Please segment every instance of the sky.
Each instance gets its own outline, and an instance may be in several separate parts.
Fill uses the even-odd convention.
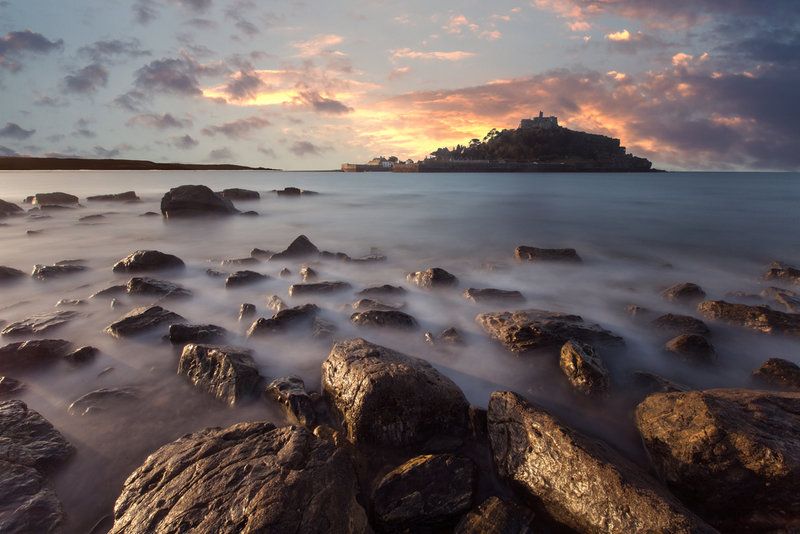
[[[0,155],[106,157],[204,163],[232,163],[288,169],[332,169],[344,162],[363,162],[379,155],[420,159],[436,149],[483,137],[490,129],[516,128],[521,118],[538,114],[557,115],[561,126],[618,137],[631,153],[651,159],[658,168],[674,170],[800,170],[800,0],[618,0],[438,1],[109,0],[0,0]]]

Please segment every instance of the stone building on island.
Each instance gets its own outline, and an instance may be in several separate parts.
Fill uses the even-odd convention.
[[[543,111],[540,111],[538,117],[527,119],[521,119],[519,127],[521,129],[553,129],[558,128],[557,116],[549,116],[547,117],[543,116]]]

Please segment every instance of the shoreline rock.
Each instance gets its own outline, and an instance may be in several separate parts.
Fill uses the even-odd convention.
[[[457,277],[441,268],[435,267],[422,271],[412,272],[407,275],[407,280],[412,283],[423,289],[433,289],[448,288],[457,286],[459,282]]]
[[[230,200],[214,193],[210,188],[202,185],[184,185],[170,189],[162,198],[160,206],[162,215],[166,218],[192,217],[213,215],[218,216],[238,214],[239,212]]]
[[[181,259],[173,255],[154,250],[139,250],[132,253],[115,263],[111,270],[114,272],[136,273],[163,270],[176,269],[185,269],[185,264]]]
[[[190,343],[184,346],[178,365],[178,373],[187,377],[194,386],[231,406],[235,405],[245,399],[252,397],[261,379],[258,369],[252,357],[252,352],[248,349],[218,345],[211,345]]]
[[[122,317],[105,328],[105,332],[117,338],[129,337],[143,334],[160,327],[165,323],[172,322],[183,322],[184,318],[177,314],[158,306],[135,308]]]
[[[520,261],[535,262],[554,262],[577,263],[582,263],[582,259],[573,248],[565,248],[557,249],[541,248],[521,245],[516,248],[514,254],[515,259]]]
[[[704,301],[697,305],[698,312],[708,319],[721,321],[738,326],[752,329],[768,334],[782,334],[794,336],[800,336],[800,314],[793,314],[777,311],[765,306],[752,306],[744,304],[734,304],[723,301]]]

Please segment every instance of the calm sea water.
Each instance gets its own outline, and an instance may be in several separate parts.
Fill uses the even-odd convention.
[[[511,388],[547,405],[574,424],[608,440],[637,460],[639,448],[630,418],[630,399],[621,394],[599,404],[578,399],[565,386],[556,362],[512,356],[486,338],[473,321],[476,314],[487,309],[467,302],[459,293],[431,294],[413,290],[402,301],[423,327],[413,334],[355,330],[349,323],[347,306],[356,298],[350,293],[323,298],[292,300],[286,290],[298,275],[285,279],[276,276],[284,265],[296,273],[298,264],[267,262],[253,268],[273,277],[261,285],[231,290],[204,272],[224,258],[246,257],[253,247],[282,251],[298,234],[305,234],[321,249],[365,256],[375,247],[388,256],[386,263],[361,265],[323,262],[315,267],[322,279],[350,281],[356,289],[375,284],[404,284],[404,273],[438,265],[459,276],[461,287],[493,287],[523,291],[529,307],[577,313],[626,337],[626,349],[604,356],[613,373],[615,391],[625,392],[631,370],[646,369],[695,387],[747,385],[751,370],[770,356],[799,360],[798,342],[715,326],[711,339],[720,356],[713,369],[696,369],[675,362],[661,352],[664,337],[633,323],[624,311],[630,302],[663,312],[693,313],[662,301],[658,291],[676,282],[691,281],[700,284],[713,299],[732,291],[759,292],[765,285],[759,278],[771,259],[800,264],[800,174],[718,173],[623,174],[376,174],[225,172],[0,172],[0,199],[20,203],[26,195],[60,190],[80,196],[135,190],[144,201],[136,204],[82,202],[84,208],[49,212],[50,219],[10,218],[0,221],[0,264],[27,270],[35,264],[82,258],[90,269],[84,273],[44,283],[31,280],[1,289],[0,319],[11,321],[49,310],[62,298],[82,298],[127,278],[110,272],[112,263],[137,249],[156,249],[181,256],[189,268],[169,278],[194,291],[194,298],[164,305],[193,322],[219,324],[235,334],[231,342],[252,347],[264,377],[300,374],[311,390],[319,387],[319,367],[328,349],[311,341],[292,338],[253,342],[240,337],[246,328],[236,317],[241,302],[256,303],[260,316],[270,316],[264,298],[275,293],[294,305],[313,299],[340,328],[339,337],[359,336],[429,360],[456,381],[474,404],[485,405],[491,390]],[[17,376],[29,386],[20,397],[55,424],[77,446],[77,454],[54,478],[69,517],[68,531],[84,532],[110,509],[124,479],[155,447],[203,427],[264,418],[282,422],[281,415],[262,400],[233,410],[220,406],[176,377],[177,354],[156,335],[124,342],[110,338],[101,329],[130,309],[149,302],[125,297],[122,308],[111,310],[107,301],[91,301],[78,309],[83,315],[53,335],[81,345],[96,345],[103,353],[90,365],[76,369],[63,365]],[[213,188],[240,187],[262,191],[262,201],[236,203],[241,210],[257,210],[261,216],[181,221],[139,216],[146,211],[157,211],[162,193],[180,184],[204,184]],[[67,408],[74,399],[99,387],[138,386],[144,399],[129,409],[94,417],[69,417]],[[575,247],[586,262],[581,265],[519,265],[511,259],[515,247],[522,244],[544,247]],[[464,332],[468,345],[456,350],[438,350],[423,342],[423,330],[438,331],[453,325]],[[268,191],[292,185],[320,192],[319,196],[280,198]],[[80,223],[80,216],[103,213],[104,219]]]

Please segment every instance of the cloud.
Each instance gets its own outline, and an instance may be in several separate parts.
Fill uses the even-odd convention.
[[[322,34],[305,41],[299,41],[291,44],[297,51],[299,57],[312,57],[317,56],[325,52],[330,52],[332,47],[342,43],[344,39],[342,36],[334,34]]]
[[[191,126],[193,122],[189,119],[179,119],[170,113],[162,114],[142,114],[135,116],[128,120],[126,124],[130,126],[142,126],[162,130],[172,128],[182,128]]]
[[[66,75],[63,80],[64,90],[71,93],[82,94],[87,94],[96,92],[99,88],[107,86],[108,80],[108,71],[101,65],[97,63],[93,63],[83,68]]]
[[[147,95],[140,91],[136,90],[131,90],[113,99],[113,104],[123,109],[134,112],[140,112],[147,98]]]
[[[231,99],[240,101],[253,98],[262,90],[268,87],[261,78],[254,72],[249,72],[242,71],[232,76],[230,80],[224,87],[224,91]]]
[[[160,92],[191,96],[198,96],[203,94],[200,87],[199,76],[219,74],[225,70],[224,66],[218,65],[204,65],[187,56],[175,58],[164,58],[152,61],[135,72],[134,86],[142,92]]]
[[[232,161],[235,157],[233,152],[227,146],[222,148],[218,148],[211,151],[210,152],[207,160],[213,162],[228,162]]]
[[[418,59],[427,60],[450,61],[461,61],[475,56],[475,53],[466,51],[415,51],[409,48],[402,48],[391,51],[393,59]]]
[[[173,137],[170,140],[170,144],[175,147],[183,150],[187,150],[195,147],[200,143],[188,134],[184,134],[186,135]]]
[[[5,146],[1,145],[0,146],[0,156],[9,157],[19,156],[19,154],[15,151]]]
[[[141,48],[141,44],[138,39],[122,40],[114,39],[112,40],[100,40],[79,49],[78,54],[87,58],[96,63],[101,63],[112,62],[118,58],[134,58],[144,56],[150,56],[150,52]]]
[[[202,133],[209,136],[214,136],[217,134],[221,134],[233,139],[239,139],[247,137],[251,133],[256,130],[262,129],[271,124],[269,120],[265,118],[257,116],[253,116],[217,125],[209,126],[203,129]]]
[[[330,114],[342,114],[352,112],[354,109],[337,100],[323,97],[316,91],[310,90],[308,91],[301,91],[299,94],[299,100],[308,105],[315,111]]]
[[[391,81],[402,77],[406,75],[411,72],[411,68],[407,66],[393,68],[388,77]]]
[[[5,137],[19,140],[29,139],[36,131],[35,129],[26,130],[17,124],[18,123],[7,122],[5,126],[0,129],[0,137]]]
[[[296,141],[288,148],[296,157],[304,157],[309,155],[314,156],[319,156],[330,148],[320,146],[308,141]]]
[[[156,4],[154,0],[136,0],[131,7],[134,14],[134,19],[140,24],[144,25],[148,24],[157,18],[158,13],[156,8]]]
[[[626,29],[623,30],[606,34],[606,39],[613,41],[628,41],[632,38],[630,32]]]
[[[107,149],[101,146],[94,146],[93,151],[94,155],[98,157],[107,159],[114,158],[118,157],[121,153],[120,148]]]
[[[276,158],[277,157],[276,153],[272,148],[258,147],[257,149],[259,153],[272,158]]]
[[[59,39],[55,41],[51,41],[39,33],[28,30],[22,31],[15,31],[7,33],[0,38],[0,68],[8,70],[12,72],[17,72],[23,68],[21,61],[26,54],[46,54],[55,50],[59,50],[63,48],[63,40]]]

